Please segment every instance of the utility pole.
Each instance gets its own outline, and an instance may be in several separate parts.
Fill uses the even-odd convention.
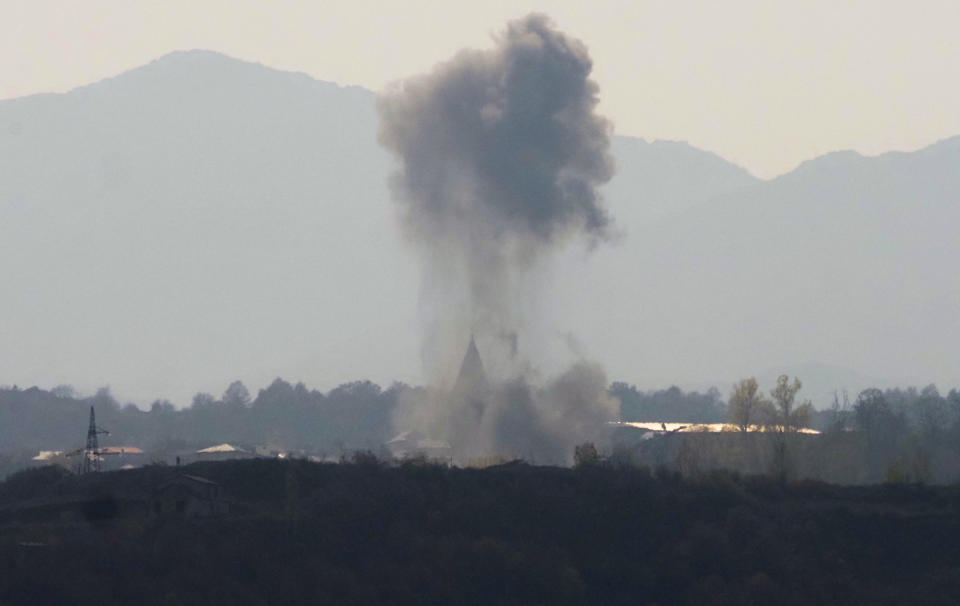
[[[99,450],[98,438],[98,434],[105,434],[110,435],[108,431],[97,427],[95,420],[94,406],[90,406],[90,411],[89,424],[86,445],[80,465],[79,473],[82,474],[101,471],[101,454]]]

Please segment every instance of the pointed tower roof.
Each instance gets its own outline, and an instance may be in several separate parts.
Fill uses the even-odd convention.
[[[471,338],[461,365],[461,368],[454,387],[454,393],[463,394],[475,393],[478,389],[485,389],[487,385],[487,380],[483,364],[473,335],[471,333]]]

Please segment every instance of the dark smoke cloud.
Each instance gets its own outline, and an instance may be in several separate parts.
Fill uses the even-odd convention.
[[[543,265],[551,252],[574,235],[593,243],[607,238],[612,224],[596,190],[614,174],[609,149],[610,122],[595,114],[598,88],[589,77],[592,65],[584,44],[557,31],[546,16],[535,14],[510,23],[490,50],[466,50],[426,74],[393,85],[377,100],[381,119],[380,142],[398,157],[402,165],[391,181],[407,236],[420,251],[423,268],[422,303],[425,369],[436,385],[450,385],[470,334],[476,334],[487,368],[515,383],[528,362],[521,361],[517,349],[530,351],[529,319],[536,315]],[[537,410],[535,393],[515,386],[493,391],[499,394],[490,409],[503,409],[503,417],[489,423],[491,435],[508,435],[506,418],[514,419],[513,425],[535,425],[542,431],[544,411]],[[509,401],[524,402],[511,408]]]
[[[495,239],[531,238],[541,245],[577,229],[599,237],[605,236],[609,220],[595,189],[614,174],[608,150],[610,124],[594,113],[598,88],[588,77],[592,64],[584,45],[553,29],[547,17],[534,14],[510,24],[493,51],[463,51],[452,61],[439,65],[433,73],[401,82],[381,96],[379,106],[382,119],[381,142],[403,160],[403,169],[396,182],[407,211],[407,225],[416,237],[463,236],[472,239],[481,236]]]

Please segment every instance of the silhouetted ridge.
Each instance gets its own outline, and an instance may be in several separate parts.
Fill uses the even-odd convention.
[[[840,173],[878,164],[896,164],[903,161],[914,161],[919,158],[960,152],[960,135],[946,138],[914,151],[902,151],[894,150],[875,155],[865,155],[855,150],[840,150],[829,152],[802,162],[793,170],[773,179],[802,175],[811,178],[817,173],[835,172]]]
[[[238,95],[268,95],[271,88],[288,89],[305,89],[326,88],[364,96],[372,98],[372,92],[361,87],[320,80],[302,72],[278,70],[259,63],[233,57],[210,50],[193,49],[173,51],[145,64],[64,93],[84,95],[95,93],[139,95],[144,91],[155,90],[159,87],[178,89],[178,94],[192,96],[203,90],[222,88]],[[130,93],[118,93],[118,88]],[[179,89],[183,85],[190,87],[185,90]]]

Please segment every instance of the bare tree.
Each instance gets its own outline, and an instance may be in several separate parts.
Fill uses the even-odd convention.
[[[793,441],[792,436],[806,426],[812,416],[813,410],[812,404],[807,400],[796,406],[796,396],[803,384],[795,377],[791,384],[787,375],[781,375],[777,381],[777,385],[771,391],[772,404],[766,425],[768,430],[772,433],[774,446],[773,469],[774,474],[783,482],[789,477],[790,466],[788,454],[788,444]]]
[[[575,446],[574,461],[575,459],[575,467],[582,467],[596,464],[601,459],[595,445],[591,442],[585,442]]]
[[[796,395],[802,387],[800,380],[795,377],[791,384],[787,375],[781,375],[778,379],[776,387],[770,393],[772,399],[774,416],[772,420],[774,424],[774,429],[784,433],[796,433],[807,425],[813,413],[813,407],[809,400],[796,405]]]
[[[753,377],[739,381],[734,387],[729,400],[729,421],[742,432],[748,432],[751,426],[756,424],[766,402],[759,390],[757,380]]]

